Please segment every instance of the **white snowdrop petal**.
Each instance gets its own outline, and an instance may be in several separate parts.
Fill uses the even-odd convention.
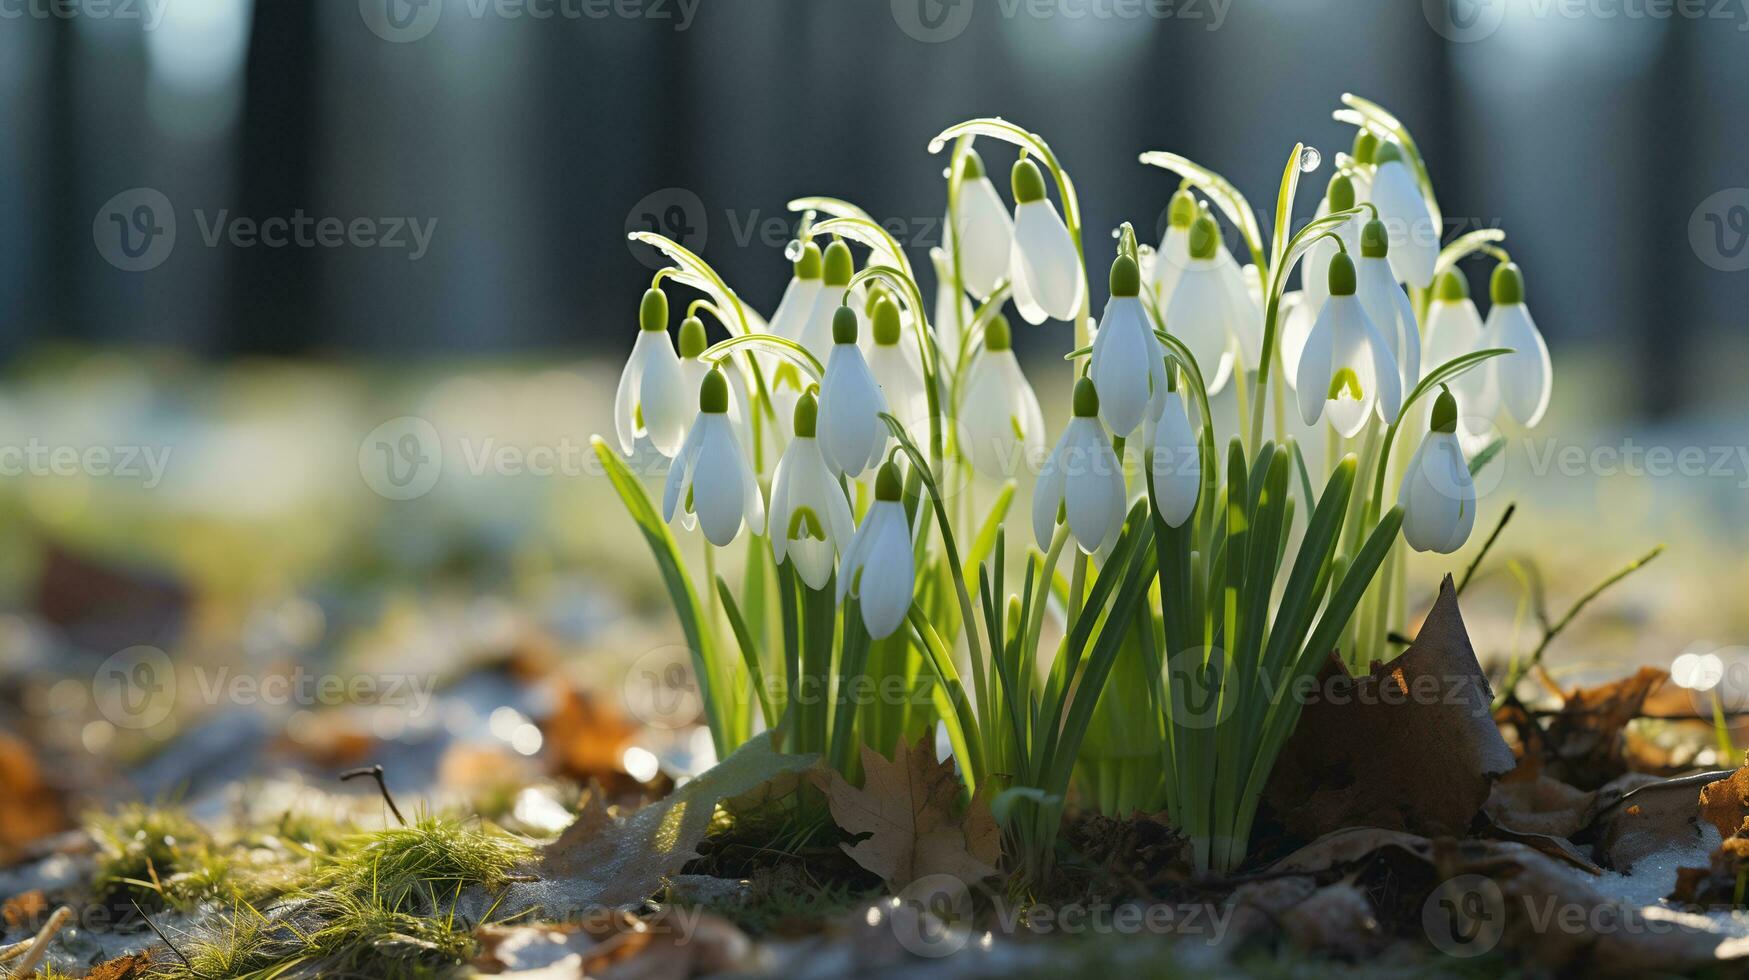
[[[1390,161],[1378,167],[1372,181],[1371,195],[1389,235],[1389,263],[1399,281],[1425,289],[1432,283],[1439,250],[1439,236],[1426,201],[1414,177],[1402,161]]]
[[[878,640],[891,635],[903,623],[912,603],[914,588],[913,552],[901,504],[890,502],[876,502],[875,508],[896,509],[871,518],[881,521],[872,533],[868,556],[862,570],[858,591],[863,621],[872,638]]]
[[[1168,228],[1156,253],[1152,264],[1150,280],[1155,293],[1156,304],[1159,309],[1167,308],[1181,276],[1190,263],[1188,227],[1173,227]]]
[[[686,424],[697,409],[698,390],[687,392],[680,361],[667,332],[641,331],[640,344],[648,341],[639,396],[645,425],[652,443],[659,452],[671,458],[676,454],[684,438]]]
[[[725,414],[702,413],[696,424],[707,429],[701,438],[690,484],[693,488],[693,509],[697,516],[700,528],[709,542],[719,547],[727,546],[738,536],[748,506],[744,498],[745,484],[741,475],[742,462]]]
[[[788,529],[791,513],[789,501],[792,493],[792,483],[797,479],[795,475],[797,447],[806,440],[798,438],[787,448],[780,458],[774,473],[768,515],[770,523],[768,535],[775,563],[782,565],[788,551]]]
[[[1065,476],[1062,463],[1069,439],[1069,432],[1065,431],[1043,466],[1034,490],[1032,516],[1035,539],[1041,551],[1048,551],[1057,525],[1057,515],[1063,503]]]
[[[1071,452],[1065,454],[1064,505],[1070,529],[1083,551],[1092,553],[1104,542],[1114,521],[1121,521],[1123,512],[1123,483],[1120,467],[1110,444],[1096,419],[1076,418],[1070,424]]]
[[[1155,423],[1149,446],[1156,508],[1169,527],[1181,527],[1193,512],[1201,489],[1200,446],[1189,422],[1186,407],[1180,393],[1173,390],[1164,396],[1161,414]]]
[[[798,335],[794,339],[816,358],[823,362],[828,359],[834,346],[832,331],[832,322],[837,309],[845,303],[846,286],[829,286],[822,284],[818,290]]]
[[[1334,368],[1335,332],[1331,304],[1327,301],[1316,318],[1300,352],[1294,387],[1303,422],[1308,426],[1316,424],[1324,412],[1326,397]]]
[[[1456,302],[1435,300],[1429,310],[1423,360],[1431,371],[1459,356],[1484,348],[1484,323],[1472,300],[1466,298]],[[1466,370],[1451,381],[1449,386],[1458,402],[1459,423],[1466,431],[1477,434],[1488,430],[1501,407],[1496,374],[1497,358],[1485,361]]]
[[[1305,293],[1295,291],[1284,295],[1282,303],[1279,347],[1280,369],[1290,389],[1297,389],[1299,363],[1306,341],[1319,309],[1308,304]]]
[[[1081,305],[1083,288],[1079,257],[1069,232],[1052,203],[1043,199],[1022,204],[1016,207],[1014,225],[1014,248],[1018,269],[1024,270],[1031,299],[1048,317],[1061,320],[1072,320]],[[1037,323],[1042,321],[1027,316],[1028,322]]]
[[[1373,403],[1381,418],[1387,424],[1395,422],[1400,414],[1403,395],[1401,384],[1401,376],[1385,337],[1376,324],[1362,310],[1361,326],[1365,331],[1365,342],[1370,356],[1374,396]]]
[[[867,468],[869,460],[881,451],[888,431],[878,415],[886,410],[886,403],[859,350],[854,344],[833,345],[821,386],[817,435],[824,458],[835,473],[854,477]]]
[[[1165,329],[1188,347],[1196,361],[1210,395],[1218,393],[1232,375],[1235,343],[1230,331],[1226,288],[1221,284],[1214,260],[1194,260],[1180,278],[1165,316]]]
[[[1260,364],[1262,320],[1261,311],[1254,308],[1243,271],[1223,245],[1216,259],[1216,269],[1225,294],[1225,323],[1228,331],[1234,338],[1245,366],[1253,370]]]
[[[705,428],[694,421],[678,454],[671,464],[665,481],[663,504],[663,518],[665,522],[673,522],[676,509],[690,483]]]
[[[979,297],[989,297],[998,281],[1007,275],[1013,232],[1013,221],[990,179],[986,175],[961,183],[959,194],[959,221],[956,231],[959,235],[961,268],[966,288]]]
[[[1161,359],[1145,310],[1137,297],[1116,297],[1110,301],[1095,340],[1090,369],[1092,380],[1099,393],[1100,416],[1115,435],[1128,436],[1142,421],[1153,396],[1152,383],[1157,374],[1151,366]]]
[[[1515,352],[1497,357],[1495,376],[1499,386],[1499,397],[1513,417],[1527,427],[1535,426],[1546,412],[1552,392],[1552,364],[1546,343],[1524,303],[1495,305],[1490,312],[1486,334],[1491,340],[1490,346],[1510,348]]]
[[[636,439],[644,431],[637,423],[639,393],[643,376],[643,369],[649,346],[645,339],[651,332],[639,330],[632,352],[625,363],[616,391],[614,417],[616,432],[623,453],[629,456],[634,452]]]

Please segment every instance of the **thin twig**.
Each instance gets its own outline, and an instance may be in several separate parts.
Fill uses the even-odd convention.
[[[137,902],[131,902],[133,906],[142,919],[169,949],[174,954],[183,962],[186,967],[192,970],[192,965],[188,959],[169,939]]]
[[[1516,511],[1516,503],[1511,501],[1506,508],[1494,529],[1464,573],[1455,590],[1455,594],[1460,597],[1481,563],[1487,555]]]
[[[72,914],[72,908],[64,905],[57,909],[33,939],[17,965],[12,971],[13,975],[22,977],[32,975],[44,959],[54,938]]]
[[[1531,667],[1540,666],[1543,655],[1549,645],[1573,620],[1580,612],[1603,592],[1656,558],[1663,552],[1664,546],[1660,544],[1640,558],[1628,564],[1600,582],[1576,601],[1559,621],[1547,630],[1543,639],[1530,658]]]
[[[374,779],[382,796],[396,819],[403,827],[407,826],[407,822],[389,792],[386,786],[383,767],[381,764],[349,770],[340,774],[338,778],[342,781],[348,781],[355,778],[369,776]]]

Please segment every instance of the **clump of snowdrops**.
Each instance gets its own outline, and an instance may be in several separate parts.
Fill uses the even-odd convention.
[[[1127,223],[1113,234],[1114,254],[1088,254],[1075,183],[1044,139],[1001,119],[976,119],[945,129],[928,148],[947,153],[945,245],[930,252],[935,291],[929,303],[908,252],[863,210],[838,198],[799,198],[790,284],[767,320],[699,257],[656,233],[632,235],[673,260],[649,284],[615,404],[617,447],[597,439],[596,451],[655,553],[685,633],[719,754],[764,729],[854,777],[859,743],[885,753],[940,726],[966,786],[994,808],[1017,871],[1045,875],[1069,793],[1110,815],[1164,811],[1192,841],[1200,867],[1226,869],[1242,863],[1263,783],[1300,713],[1294,691],[1336,652],[1356,670],[1390,655],[1385,637],[1408,618],[1403,549],[1451,554],[1471,535],[1477,503],[1471,474],[1499,450],[1493,420],[1503,411],[1534,426],[1549,403],[1549,355],[1526,305],[1525,278],[1488,229],[1441,246],[1442,219],[1425,164],[1404,125],[1377,105],[1348,95],[1335,118],[1357,128],[1311,219],[1296,230],[1285,217],[1266,237],[1249,202],[1222,176],[1172,152],[1144,152],[1139,161],[1178,176],[1159,246],[1145,247]],[[1068,417],[1047,418],[1013,349],[1017,330],[1034,330],[1064,348],[1073,391]],[[1301,181],[1322,164],[1316,149],[1294,145],[1282,175],[1274,214],[1291,217]],[[1494,258],[1487,320],[1476,310],[1460,261]],[[672,459],[656,503],[619,455]],[[974,144],[1013,151],[1008,203]],[[685,563],[679,541],[698,534],[706,561],[702,579]],[[1030,528],[1010,533],[1017,487],[1030,494]],[[668,287],[696,292],[674,333]],[[1088,267],[1101,268],[1108,298],[1096,321]],[[738,587],[716,569],[735,559]]]

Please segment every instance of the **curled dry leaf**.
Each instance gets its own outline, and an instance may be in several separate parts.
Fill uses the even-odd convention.
[[[1307,840],[1344,827],[1369,826],[1435,836],[1456,836],[1465,833],[1489,796],[1494,779],[1514,769],[1515,761],[1491,715],[1492,692],[1471,648],[1449,575],[1415,642],[1403,655],[1359,678],[1351,677],[1338,659],[1332,656],[1275,766],[1265,790],[1265,800],[1289,833]]]
[[[1000,832],[985,800],[974,797],[963,815],[956,815],[961,784],[951,760],[936,761],[932,737],[925,736],[912,746],[901,740],[891,761],[864,745],[861,752],[866,785],[859,790],[835,772],[815,772],[815,784],[826,794],[831,813],[838,826],[852,834],[870,834],[866,839],[842,847],[861,867],[881,877],[894,892],[928,875],[950,875],[970,885],[996,873],[1000,854]]]
[[[595,792],[587,799],[576,823],[540,852],[535,871],[545,880],[535,887],[535,901],[552,917],[602,906],[615,907],[641,903],[660,887],[663,878],[679,873],[686,863],[698,856],[696,849],[708,830],[719,801],[750,792],[770,780],[814,765],[816,755],[785,755],[774,747],[772,734],[760,734],[747,742],[716,766],[676,789],[667,797],[622,819],[613,817]]]
[[[22,846],[67,827],[68,818],[59,793],[48,783],[40,766],[25,742],[0,732],[0,866],[10,864]]]
[[[1623,752],[1625,727],[1642,713],[1646,700],[1657,692],[1670,675],[1656,668],[1644,667],[1634,674],[1606,684],[1569,691],[1559,714],[1549,721],[1542,742],[1547,756],[1542,760],[1545,770],[1558,779],[1582,789],[1595,789],[1630,770]]]
[[[489,925],[475,932],[481,949],[473,964],[481,973],[527,980],[684,980],[691,977],[731,972],[744,968],[752,948],[749,939],[730,922],[701,911],[676,908],[646,919],[604,909],[564,924]]]

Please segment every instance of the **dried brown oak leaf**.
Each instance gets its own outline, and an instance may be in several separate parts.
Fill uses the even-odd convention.
[[[1700,816],[1718,829],[1722,838],[1729,838],[1739,833],[1749,812],[1749,764],[1745,764],[1726,778],[1704,785],[1699,792]]]
[[[834,821],[848,833],[870,835],[865,839],[842,847],[858,865],[882,878],[895,891],[927,875],[950,875],[970,884],[995,874],[1000,854],[1000,832],[985,800],[976,796],[962,815],[956,815],[961,784],[951,760],[936,761],[932,738],[925,736],[912,746],[901,740],[891,761],[865,745],[861,752],[866,786],[858,789],[836,772],[814,772],[814,783],[825,793]]]
[[[1658,668],[1643,667],[1634,674],[1616,681],[1588,688],[1576,688],[1567,694],[1560,713],[1549,722],[1544,743],[1552,757],[1544,761],[1552,775],[1581,789],[1596,789],[1629,770],[1623,751],[1624,727],[1642,713],[1646,700],[1660,688],[1669,675]]]
[[[744,794],[781,775],[806,769],[817,761],[817,755],[785,755],[773,748],[773,736],[761,733],[748,741],[717,765],[676,789],[667,797],[620,820],[611,815],[597,793],[586,800],[575,823],[542,851],[535,867],[547,892],[537,901],[552,916],[603,906],[614,907],[640,903],[660,887],[662,879],[679,873],[687,862],[697,857],[697,847],[709,829],[718,802]]]
[[[1356,679],[1334,656],[1327,664],[1266,784],[1265,800],[1290,834],[1309,840],[1343,827],[1368,826],[1432,836],[1464,835],[1489,796],[1494,780],[1514,767],[1515,761],[1491,715],[1492,692],[1477,661],[1460,614],[1452,581],[1448,576],[1413,645],[1401,656]]]

